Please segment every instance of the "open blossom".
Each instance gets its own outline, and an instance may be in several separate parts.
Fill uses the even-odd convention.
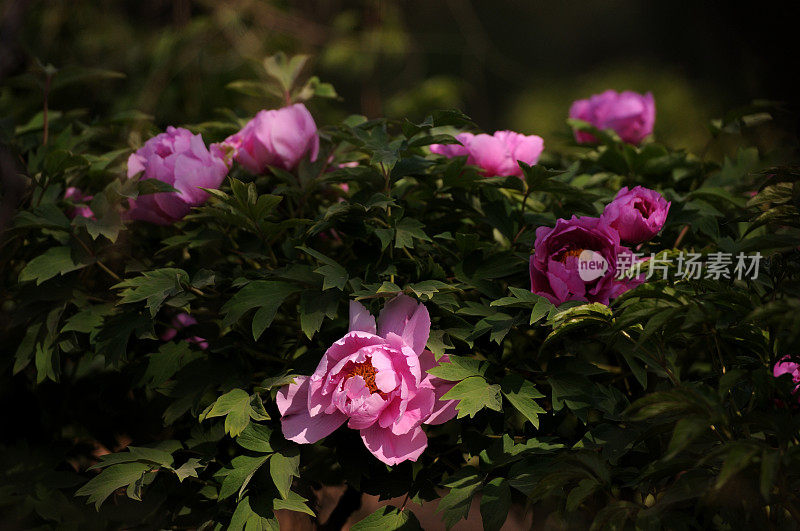
[[[402,294],[385,304],[377,320],[359,302],[350,302],[350,331],[326,351],[312,376],[297,376],[294,382],[280,389],[277,398],[284,437],[298,443],[313,443],[328,435],[346,422],[349,428],[359,430],[365,446],[377,458],[390,466],[408,460],[416,461],[427,446],[427,437],[420,425],[442,423],[454,417],[456,401],[440,399],[454,384],[427,374],[427,370],[439,364],[432,353],[425,349],[430,330],[430,317],[425,306]]]
[[[181,329],[198,324],[197,320],[187,313],[181,313],[174,317],[171,323],[171,327],[166,330],[159,338],[163,341],[169,341],[176,337]],[[186,338],[186,341],[197,345],[204,350],[208,348],[208,343],[206,339],[198,336],[193,336]]]
[[[628,243],[636,244],[649,240],[659,232],[665,223],[671,203],[666,201],[657,191],[637,186],[630,190],[626,187],[621,188],[612,202],[607,205],[601,217],[609,225],[618,231],[621,240]]]
[[[64,198],[70,200],[77,205],[68,211],[68,214],[71,219],[77,217],[94,218],[94,214],[90,207],[86,205],[94,198],[90,195],[85,195],[78,187],[68,187],[65,191]]]
[[[578,100],[572,103],[569,113],[570,118],[579,119],[587,122],[599,129],[613,129],[623,141],[633,144],[638,144],[646,137],[652,133],[655,120],[655,105],[653,97],[649,92],[643,95],[630,91],[617,92],[613,90],[608,90],[602,93],[594,95],[587,99]],[[589,133],[576,131],[575,135],[578,143],[589,143],[596,142],[596,138]]]
[[[543,139],[536,135],[525,135],[510,131],[497,131],[493,135],[483,134],[459,133],[455,138],[462,144],[434,144],[430,146],[430,151],[450,158],[460,156],[468,156],[467,163],[478,166],[483,170],[483,174],[488,177],[497,176],[513,176],[522,177],[523,173],[517,161],[532,165],[536,164],[544,148]]]
[[[788,374],[792,377],[793,382],[797,384],[794,389],[796,393],[800,388],[800,363],[798,363],[791,361],[789,356],[785,356],[773,367],[773,374],[776,378],[784,374]]]
[[[312,161],[316,160],[319,150],[319,139],[315,122],[307,108],[301,102],[276,110],[262,110],[237,133],[229,137],[219,145],[231,149],[235,160],[252,173],[263,173],[269,165],[291,171],[301,160],[308,152]]]
[[[617,268],[623,266],[623,258],[627,258],[627,267],[634,259],[629,249],[620,245],[620,239],[617,231],[598,218],[573,216],[571,220],[559,219],[554,228],[540,226],[536,232],[534,251],[530,258],[531,291],[546,298],[555,304],[571,301],[598,302],[607,305],[613,299],[643,282],[641,278],[617,279]],[[579,269],[591,262],[602,264],[599,268],[588,271]]]
[[[223,159],[210,151],[205,145],[201,136],[182,128],[168,127],[166,132],[149,139],[142,148],[131,154],[128,160],[127,174],[129,178],[143,171],[142,179],[156,179],[172,186],[178,191],[143,195],[129,201],[128,218],[147,221],[157,224],[167,225],[179,220],[189,213],[191,207],[205,203],[209,194],[200,188],[217,189],[229,171]]]

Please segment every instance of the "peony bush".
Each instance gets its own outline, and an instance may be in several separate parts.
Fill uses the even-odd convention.
[[[315,104],[333,90],[315,78],[304,83],[294,62],[268,60],[268,90],[284,96],[282,106],[223,121],[131,134],[136,124],[99,116],[90,123],[69,119],[12,129],[7,135],[22,193],[0,243],[3,372],[1,389],[7,415],[0,478],[0,508],[21,528],[265,529],[294,528],[410,529],[452,527],[466,518],[473,527],[601,529],[795,528],[800,516],[800,291],[798,168],[775,143],[781,124],[762,124],[771,107],[750,107],[711,122],[709,143],[730,154],[717,161],[657,143],[655,95],[609,91],[576,102],[563,112],[576,141],[561,152],[547,148],[541,136],[502,130],[488,135],[459,110],[432,111],[422,123],[351,116],[335,124],[315,120]],[[356,511],[364,494],[385,502],[371,515]],[[345,492],[331,504],[324,500],[332,487]]]

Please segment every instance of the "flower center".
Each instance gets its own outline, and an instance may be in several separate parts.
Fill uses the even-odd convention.
[[[585,249],[571,249],[565,251],[557,260],[563,264],[565,264],[568,257],[572,256],[578,258]]]
[[[371,393],[380,393],[375,381],[376,371],[369,360],[361,363],[354,363],[350,362],[345,366],[344,370],[347,379],[356,376],[361,376]]]
[[[640,200],[636,200],[633,205],[633,207],[641,213],[644,218],[648,218],[650,214],[648,206],[642,201]]]

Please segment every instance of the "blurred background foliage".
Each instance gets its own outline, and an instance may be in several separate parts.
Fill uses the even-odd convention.
[[[707,120],[757,98],[784,100],[792,107],[795,88],[791,18],[775,16],[781,4],[771,0],[759,4],[759,8],[727,2],[641,2],[634,0],[563,2],[428,0],[389,1],[131,0],[7,0],[3,8],[0,77],[9,78],[0,97],[20,126],[41,106],[42,64],[62,69],[92,68],[92,83],[78,82],[52,90],[50,108],[60,110],[83,109],[88,118],[99,115],[131,117],[131,110],[139,111],[143,128],[151,119],[157,127],[217,120],[227,108],[244,117],[275,103],[230,90],[230,82],[259,77],[263,58],[278,51],[312,54],[316,60],[312,70],[336,88],[341,100],[316,105],[314,112],[322,123],[329,123],[351,113],[418,120],[433,108],[459,107],[485,130],[510,129],[543,136],[549,148],[563,148],[570,134],[564,122],[571,101],[609,88],[654,92],[657,104],[656,137],[665,144],[701,152],[707,140]],[[140,143],[135,131],[128,141],[134,146]]]

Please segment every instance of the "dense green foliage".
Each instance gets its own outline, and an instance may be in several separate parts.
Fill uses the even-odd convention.
[[[72,117],[66,112],[46,124],[42,113],[3,129],[24,185],[23,200],[2,240],[0,260],[2,318],[0,395],[6,411],[0,473],[0,508],[25,525],[81,529],[109,527],[264,529],[278,526],[272,510],[283,509],[315,515],[314,487],[346,483],[359,492],[420,500],[436,499],[449,526],[479,502],[485,529],[499,529],[512,503],[531,503],[537,520],[551,514],[566,526],[599,528],[794,528],[800,516],[800,415],[789,378],[773,378],[772,367],[782,356],[800,354],[800,186],[796,167],[774,165],[776,132],[762,123],[773,109],[760,105],[711,124],[709,142],[739,143],[738,149],[720,163],[652,142],[637,148],[595,131],[602,143],[561,154],[546,150],[538,165],[524,168],[525,178],[485,178],[462,160],[431,156],[426,145],[453,141],[450,132],[478,127],[458,111],[436,111],[421,123],[355,117],[321,128],[321,155],[292,173],[277,169],[255,177],[235,166],[220,190],[182,221],[169,227],[123,222],[119,210],[129,197],[164,191],[151,182],[125,178],[126,130],[142,116]],[[418,462],[386,467],[363,449],[356,432],[343,428],[316,444],[299,446],[283,439],[274,400],[277,389],[299,374],[311,374],[325,349],[347,331],[347,302],[356,298],[376,313],[385,299],[401,291],[425,303],[433,320],[429,349],[454,361],[436,375],[458,383],[449,396],[460,398],[458,419],[427,429],[430,444]],[[557,308],[529,291],[528,261],[537,228],[574,215],[598,215],[621,186],[656,188],[673,203],[666,226],[641,252],[760,253],[765,257],[757,279],[652,279],[607,306],[569,302]],[[362,524],[362,529],[414,527],[417,520],[406,511],[382,509]],[[90,205],[97,219],[67,217],[66,186],[78,186],[95,196]],[[220,140],[242,125],[233,115],[229,121],[197,125],[208,141]],[[176,314],[187,311],[198,321],[170,342],[159,339]],[[208,340],[208,350],[183,339],[192,335]],[[119,450],[98,458],[100,447]],[[315,84],[320,96],[331,88]]]

